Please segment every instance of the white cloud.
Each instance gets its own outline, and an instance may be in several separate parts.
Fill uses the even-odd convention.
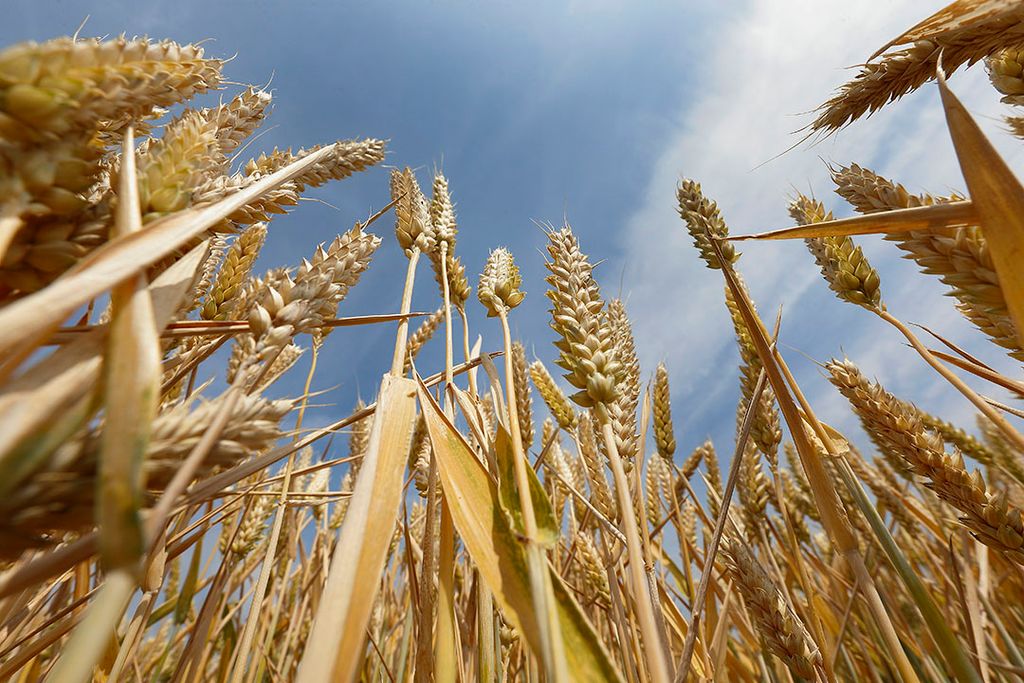
[[[859,162],[910,186],[942,193],[963,185],[933,84],[814,146],[804,144],[773,160],[800,137],[791,133],[812,120],[806,114],[854,72],[842,68],[857,63],[933,9],[908,0],[854,3],[843,0],[789,0],[753,3],[704,29],[715,36],[696,75],[697,82],[681,106],[680,127],[665,141],[645,199],[629,221],[623,239],[632,314],[645,367],[665,359],[674,375],[676,400],[696,427],[687,440],[699,440],[706,421],[722,411],[721,401],[736,384],[732,332],[722,301],[721,275],[703,268],[675,211],[674,190],[681,173],[700,181],[707,195],[717,200],[734,234],[787,225],[786,200],[795,190],[812,191],[832,207],[843,211],[822,161]],[[785,313],[782,342],[821,359],[844,352],[893,390],[914,397],[930,408],[945,410],[970,424],[971,407],[903,345],[897,332],[860,309],[837,301],[827,290],[801,242],[744,244],[740,268],[766,319],[782,304]],[[914,265],[900,261],[898,249],[878,238],[860,240],[882,277],[884,296],[891,310],[904,319],[924,323],[1005,364],[1005,358],[961,321],[937,281],[917,274]],[[999,117],[1006,112],[979,65],[950,79],[953,88],[1003,150],[1012,166],[1021,156],[1021,147],[1002,131]],[[826,418],[848,427],[852,423],[840,398],[818,376],[817,368],[789,349],[787,356]]]

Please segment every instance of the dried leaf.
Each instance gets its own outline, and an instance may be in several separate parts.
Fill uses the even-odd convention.
[[[535,653],[540,651],[542,642],[533,600],[525,547],[512,529],[507,516],[502,512],[497,487],[466,442],[422,386],[418,393],[437,461],[439,479],[445,492],[455,525],[475,565],[507,617],[526,639]],[[564,654],[576,681],[622,681],[595,630],[553,570],[551,576],[565,650]]]
[[[730,236],[729,241],[760,240],[775,240],[835,236],[848,236],[870,234],[896,234],[905,232],[977,225],[979,220],[976,208],[971,201],[958,201],[868,214],[746,235]]]
[[[967,187],[979,218],[979,223],[989,248],[1019,341],[1024,345],[1024,239],[1024,187],[997,152],[959,100],[948,87],[940,70],[938,81],[948,126]]]
[[[361,666],[366,631],[380,584],[402,499],[403,476],[414,424],[416,383],[406,378],[385,375],[382,382],[368,445],[338,538],[322,598],[296,680],[302,683],[354,680]]]

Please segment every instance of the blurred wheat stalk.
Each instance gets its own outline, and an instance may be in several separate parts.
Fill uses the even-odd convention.
[[[250,87],[216,107],[167,110],[221,85],[223,64],[192,45],[127,38],[25,43],[0,54],[0,680],[193,681],[657,681],[1012,680],[1024,675],[1024,517],[1024,445],[1017,408],[986,397],[994,390],[1024,399],[1015,363],[1024,356],[1024,190],[944,82],[947,72],[982,60],[1008,106],[1024,105],[1024,2],[958,0],[882,48],[820,110],[809,131],[826,136],[935,78],[966,183],[962,196],[918,195],[856,163],[830,169],[837,191],[861,216],[835,220],[822,201],[801,195],[790,202],[794,228],[732,238],[720,209],[694,180],[681,181],[675,200],[702,259],[722,276],[740,355],[736,444],[724,462],[710,441],[682,453],[665,364],[644,380],[625,302],[603,298],[593,265],[570,226],[547,228],[547,284],[557,362],[570,391],[510,333],[525,294],[515,257],[503,247],[490,253],[475,290],[481,309],[499,322],[503,337],[488,350],[472,344],[470,275],[457,252],[457,218],[449,180],[435,172],[428,198],[411,168],[390,171],[390,203],[290,269],[253,272],[274,217],[293,208],[305,191],[383,162],[384,142],[358,139],[237,159],[270,110],[270,93]],[[833,293],[883,319],[980,414],[975,434],[892,394],[846,358],[823,366],[875,447],[863,454],[812,409],[774,341],[786,337],[785,320],[766,327],[738,270],[739,240],[803,238]],[[942,337],[933,349],[885,306],[881,279],[851,237],[880,233],[947,286],[959,313],[1008,354],[1009,372],[988,366]],[[324,429],[303,429],[321,346],[335,326],[397,324],[394,352],[374,401]],[[371,316],[344,316],[343,302],[383,242],[368,230],[390,211],[406,265],[402,297]],[[420,260],[427,260],[440,300],[429,315],[410,310]],[[265,392],[307,355],[305,393],[284,401]],[[445,366],[427,371],[415,362],[431,342],[442,346]],[[217,394],[200,382],[213,367],[226,372],[226,389]],[[231,349],[226,369],[209,359],[225,345]],[[1020,137],[1024,116],[1010,114],[1006,127]]]

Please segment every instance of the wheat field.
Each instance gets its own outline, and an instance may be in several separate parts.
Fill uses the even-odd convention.
[[[1006,105],[1005,136],[1024,136],[1024,1],[958,0],[877,50],[811,117],[802,144],[829,138],[920,87],[936,87],[964,184],[962,193],[917,194],[853,161],[823,167],[837,197],[790,196],[791,227],[758,234],[732,234],[719,207],[686,172],[671,198],[696,249],[678,258],[698,258],[721,279],[740,357],[735,442],[679,448],[671,403],[673,367],[641,368],[626,302],[602,293],[600,254],[589,254],[570,224],[543,223],[547,252],[540,256],[495,248],[482,266],[461,260],[453,188],[443,173],[412,170],[376,139],[351,139],[245,156],[270,111],[270,92],[229,82],[229,63],[208,57],[200,45],[142,38],[61,38],[0,49],[0,680],[268,683],[509,681],[978,682],[1024,680],[1024,377],[1024,188],[956,95],[956,70],[983,67]],[[802,239],[838,305],[853,304],[892,327],[883,344],[904,345],[977,413],[977,424],[957,425],[889,392],[838,349],[820,368],[867,438],[836,430],[839,416],[817,412],[795,380],[785,314],[762,317],[741,275],[745,242]],[[389,176],[388,203],[290,268],[255,271],[274,218],[297,209],[307,190],[366,171]],[[950,294],[948,316],[961,315],[1003,354],[998,368],[886,309],[884,283],[854,239],[878,234]],[[347,417],[309,427],[319,399],[316,369],[346,358],[318,352],[336,327],[393,332],[393,353],[368,401],[352,399]],[[349,315],[345,298],[381,249],[404,253],[401,300],[376,299],[376,314]],[[515,259],[544,258],[550,333],[543,340],[513,338],[525,286]],[[305,391],[282,399],[273,383],[298,372]],[[501,336],[480,339],[473,317],[494,319]],[[436,295],[433,311],[412,310],[413,292]],[[218,106],[191,106],[194,96],[224,90]],[[550,342],[558,359],[547,365],[532,350]],[[443,352],[436,366],[422,350],[432,343]]]

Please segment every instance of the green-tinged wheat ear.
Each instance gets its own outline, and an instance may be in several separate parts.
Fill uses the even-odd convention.
[[[879,276],[849,236],[830,236],[804,239],[816,261],[829,287],[843,300],[872,309],[882,308]],[[790,215],[801,225],[831,220],[832,216],[819,201],[801,195],[790,204]]]
[[[99,193],[106,180],[107,162],[104,139],[97,133],[86,132],[35,144],[0,144],[0,167],[4,172],[0,187],[0,205],[5,205],[5,212],[19,214],[27,221],[39,223],[42,217],[49,215],[59,216],[65,220],[78,216],[89,207],[94,192]]]
[[[656,368],[653,389],[652,411],[653,419],[653,428],[657,452],[661,457],[670,462],[676,449],[676,442],[671,411],[671,399],[668,372],[664,363],[660,363]]]
[[[578,421],[576,413],[570,401],[561,390],[542,362],[538,360],[532,363],[529,368],[530,377],[549,410],[557,422],[559,427],[570,432],[574,429]]]
[[[149,220],[163,214],[178,211],[188,206],[192,200],[192,193],[210,177],[219,173],[226,164],[226,157],[220,150],[220,141],[216,124],[198,111],[189,110],[167,125],[162,136],[147,147],[139,160],[139,189],[141,209],[145,220]]]
[[[228,104],[205,110],[187,110],[179,117],[165,126],[163,135],[147,146],[139,161],[141,207],[145,219],[180,210],[191,204],[194,192],[207,181],[224,173],[229,165],[228,155],[260,125],[270,100],[270,94],[250,88]]]
[[[521,439],[524,449],[528,451],[532,446],[535,434],[534,430],[532,409],[533,403],[529,385],[528,365],[525,348],[521,342],[515,341],[512,345],[513,381],[519,420]]]
[[[697,249],[709,268],[719,269],[721,265],[710,241],[714,238],[723,238],[728,236],[728,228],[716,203],[703,195],[700,184],[690,179],[683,179],[677,189],[678,211],[684,221]],[[720,247],[724,258],[730,263],[735,263],[739,256],[731,242],[720,242]]]
[[[526,296],[519,288],[522,283],[522,278],[510,252],[503,248],[492,250],[487,260],[479,281],[477,292],[478,298],[488,312],[488,317],[495,317],[506,313],[520,304]]]

